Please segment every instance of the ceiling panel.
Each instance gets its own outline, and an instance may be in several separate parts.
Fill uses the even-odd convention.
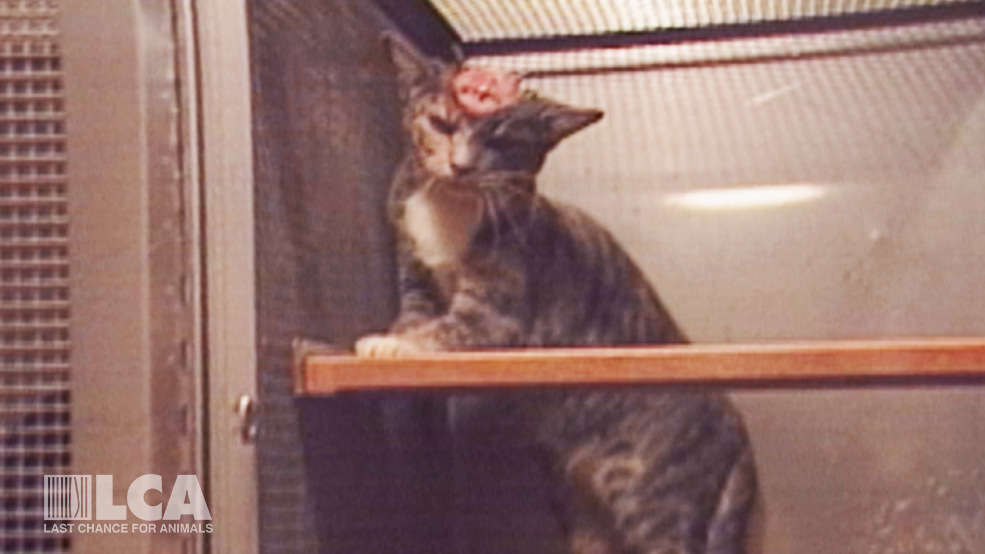
[[[429,0],[465,42],[648,31],[810,18],[949,4],[969,4],[976,0],[586,0]]]

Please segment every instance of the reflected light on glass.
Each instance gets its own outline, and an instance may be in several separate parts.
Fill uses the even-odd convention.
[[[828,190],[823,186],[811,184],[791,184],[787,185],[764,185],[745,187],[698,190],[669,195],[665,200],[666,205],[700,211],[717,211],[757,209],[778,207],[807,202],[823,197]]]

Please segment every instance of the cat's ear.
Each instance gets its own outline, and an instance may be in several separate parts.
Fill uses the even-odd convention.
[[[542,113],[542,120],[545,124],[548,140],[553,146],[565,138],[599,121],[605,113],[600,110],[587,108],[578,108],[554,102],[550,102]]]
[[[401,96],[406,100],[414,96],[414,93],[423,87],[436,83],[439,79],[445,66],[440,62],[424,57],[404,39],[395,33],[387,32],[382,35],[382,40],[389,53],[397,73],[397,78]]]

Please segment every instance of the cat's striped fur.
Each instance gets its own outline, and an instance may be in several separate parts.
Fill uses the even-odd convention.
[[[448,90],[449,67],[418,57],[398,41],[392,47],[407,105],[405,125],[410,141],[407,158],[395,177],[389,211],[399,237],[401,313],[388,334],[363,338],[356,349],[363,356],[398,356],[426,350],[467,350],[510,347],[683,343],[686,339],[641,272],[610,233],[583,212],[537,195],[535,179],[549,151],[567,136],[600,119],[600,111],[575,109],[534,95],[489,116],[473,119],[457,110]],[[452,408],[456,431],[477,436],[509,436],[548,452],[547,465],[555,483],[558,510],[574,554],[742,554],[747,522],[757,491],[751,448],[739,416],[724,395],[649,389],[593,390],[546,390],[454,398]]]

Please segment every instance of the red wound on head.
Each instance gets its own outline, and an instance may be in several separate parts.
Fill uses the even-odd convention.
[[[517,73],[492,68],[475,66],[465,66],[452,78],[452,87],[455,100],[467,115],[477,117],[488,115],[506,106],[516,103],[521,97],[521,77]]]

